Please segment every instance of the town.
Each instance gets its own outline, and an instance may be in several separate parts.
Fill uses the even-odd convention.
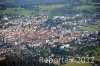
[[[86,63],[91,65],[89,66],[99,66],[100,64],[97,59],[97,62],[94,57],[98,58],[100,55],[100,43],[99,45],[100,39],[100,28],[99,30],[100,22],[100,15],[99,11],[100,11],[99,7],[93,4],[91,0],[91,3],[90,0],[85,2],[84,2],[80,0],[78,1],[74,0],[72,1],[68,0],[68,2],[66,1],[61,1],[61,3],[57,2],[58,3],[37,4],[39,5],[34,4],[33,6],[32,4],[26,5],[20,5],[20,3],[17,5],[11,6],[10,4],[9,7],[2,9],[3,5],[0,9],[1,9],[0,12],[0,64],[3,66],[7,65],[8,66],[13,66],[13,64],[16,66],[61,66],[72,63]],[[68,63],[62,62],[60,61],[66,61],[66,59]],[[59,61],[57,62],[53,62],[52,60],[56,61],[57,60]],[[32,0],[28,0],[30,1]],[[9,0],[8,3],[9,4]]]
[[[11,17],[6,17],[6,16],[1,20],[5,21],[5,22],[2,29],[0,31],[0,44],[1,48],[0,50],[3,52],[10,52],[8,51],[14,52],[14,50],[23,50],[27,49],[28,50],[29,48],[36,47],[40,47],[49,46],[49,44],[52,48],[56,48],[58,45],[59,47],[57,48],[61,49],[67,48],[67,51],[74,50],[74,51],[80,49],[84,47],[94,46],[94,44],[87,44],[84,42],[89,41],[97,40],[98,32],[98,28],[95,28],[95,30],[84,30],[80,28],[88,26],[90,25],[91,26],[97,26],[99,22],[99,20],[97,19],[92,19],[90,18],[86,19],[82,19],[76,20],[74,19],[79,19],[77,18],[81,16],[84,14],[77,14],[74,16],[55,16],[51,17],[47,16],[39,16],[25,17],[21,16]],[[74,46],[77,44],[79,44],[79,46]],[[49,50],[52,51],[52,50],[53,49]]]

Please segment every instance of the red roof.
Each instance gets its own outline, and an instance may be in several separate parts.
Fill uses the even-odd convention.
[[[0,61],[2,61],[6,59],[6,57],[0,57]]]

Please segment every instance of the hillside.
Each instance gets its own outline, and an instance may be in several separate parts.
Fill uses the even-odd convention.
[[[16,4],[17,2],[17,5],[21,5],[32,4],[39,4],[48,3],[52,3],[64,1],[65,0],[7,0],[8,3],[11,3]]]
[[[55,3],[71,3],[80,2],[80,0],[6,0],[7,3],[9,3],[17,5],[22,5],[35,4],[42,4]]]

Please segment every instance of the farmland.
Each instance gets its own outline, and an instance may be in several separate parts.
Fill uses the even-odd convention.
[[[68,63],[70,64],[61,65],[64,66],[92,66],[92,64],[84,63]]]

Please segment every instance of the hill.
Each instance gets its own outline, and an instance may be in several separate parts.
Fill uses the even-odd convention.
[[[48,3],[52,3],[64,1],[65,0],[7,0],[8,3],[11,3],[19,5],[25,5],[28,4],[26,5],[31,4],[41,4]]]
[[[48,4],[53,3],[71,3],[80,2],[80,0],[6,0],[6,2],[11,3],[17,5],[23,5],[36,4],[47,4],[50,3]]]

